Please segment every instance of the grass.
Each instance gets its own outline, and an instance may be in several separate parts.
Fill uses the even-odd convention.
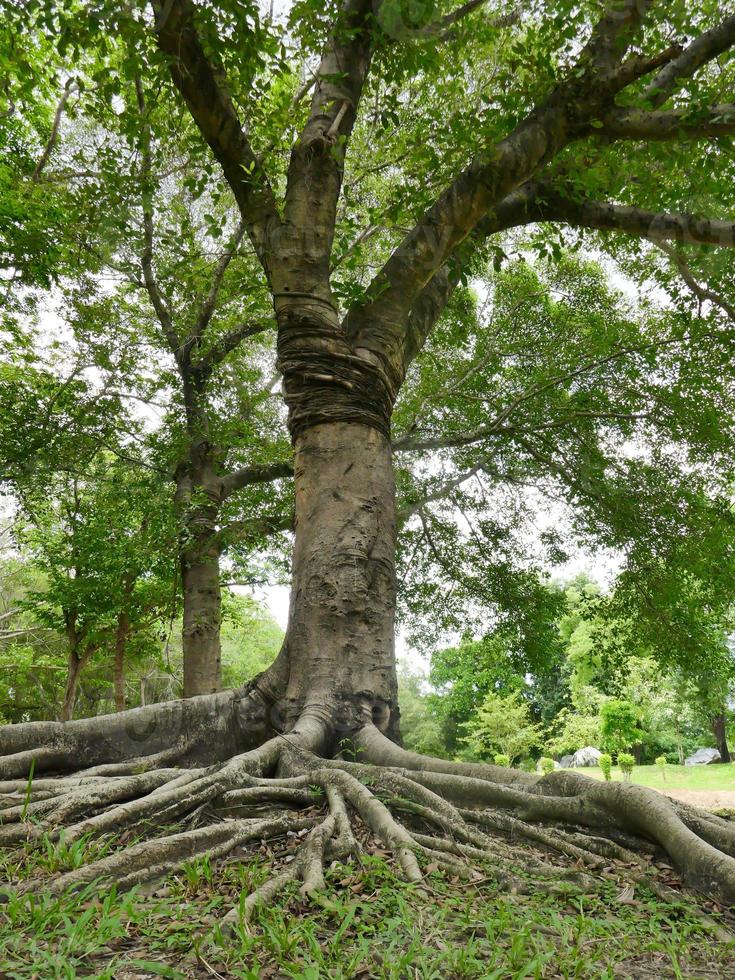
[[[658,766],[654,765],[635,766],[632,775],[632,782],[660,790],[718,791],[726,790],[735,791],[735,764],[716,764],[704,766],[682,766],[667,764],[664,778]],[[601,770],[595,767],[574,770],[596,779],[603,779]],[[622,780],[622,775],[618,767],[613,767],[612,776],[614,780]]]
[[[606,871],[598,892],[589,895],[566,883],[558,895],[513,896],[498,891],[489,876],[478,874],[473,884],[455,882],[428,868],[428,890],[420,890],[397,879],[390,864],[379,854],[366,854],[362,867],[339,865],[328,872],[331,889],[321,907],[306,906],[295,889],[226,939],[217,932],[217,920],[268,873],[268,856],[244,851],[223,862],[196,861],[151,894],[87,890],[55,900],[38,888],[24,898],[14,898],[0,907],[0,975],[4,978],[97,978],[101,980],[141,980],[145,977],[191,978],[218,977],[254,980],[317,980],[481,978],[485,980],[522,980],[526,978],[735,977],[735,943],[719,944],[692,910],[691,899],[666,905],[639,886],[632,900],[622,892],[620,874]],[[4,880],[43,876],[53,867],[77,864],[81,851],[43,849],[5,856]],[[98,851],[90,842],[88,859]],[[282,860],[287,845],[274,855]]]

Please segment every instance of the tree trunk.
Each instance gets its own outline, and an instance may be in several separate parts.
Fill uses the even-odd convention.
[[[196,545],[182,552],[181,563],[183,590],[183,627],[182,634],[184,669],[184,697],[213,693],[220,689],[221,652],[220,646],[221,598],[218,552],[212,548],[208,550]]]
[[[71,649],[69,653],[67,664],[67,674],[64,695],[62,705],[59,714],[59,720],[63,722],[70,721],[73,715],[78,689],[80,676],[84,661],[79,656],[75,649]]]
[[[130,618],[128,612],[121,612],[118,617],[115,646],[114,677],[115,710],[119,712],[126,710],[125,683],[125,652],[127,639],[130,628]]]
[[[341,421],[310,427],[298,436],[295,447],[295,535],[291,597],[286,644],[289,672],[282,723],[288,728],[305,707],[329,719],[337,738],[369,720],[393,738],[398,732],[397,686],[394,651],[394,626],[396,595],[395,562],[396,531],[395,492],[389,439],[375,429],[359,423]]]
[[[723,763],[729,763],[731,759],[726,736],[726,715],[722,712],[711,717],[711,728]]]

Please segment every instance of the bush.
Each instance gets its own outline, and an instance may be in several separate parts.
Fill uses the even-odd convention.
[[[507,754],[499,753],[494,756],[494,761],[495,765],[506,768],[510,767],[510,759]]]
[[[598,764],[603,774],[605,781],[611,781],[612,757],[608,754],[603,754],[599,757]]]
[[[665,782],[666,774],[667,759],[665,755],[661,755],[655,759],[655,763],[659,769]]]
[[[476,710],[472,719],[461,726],[468,733],[464,740],[465,744],[486,756],[495,753],[507,755],[511,763],[526,755],[539,744],[540,726],[532,722],[528,703],[517,692],[506,697],[490,691],[485,697],[481,705]]]
[[[635,764],[635,760],[633,756],[627,753],[618,753],[618,764],[623,774],[624,780],[628,782],[630,781],[632,772]]]
[[[548,757],[541,757],[539,760],[539,766],[543,774],[549,774],[555,770],[555,763],[553,759]]]

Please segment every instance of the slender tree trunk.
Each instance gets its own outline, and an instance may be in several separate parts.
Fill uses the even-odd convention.
[[[284,711],[286,728],[307,707],[331,720],[337,737],[369,719],[394,738],[398,731],[397,687],[394,652],[396,518],[395,495],[390,443],[382,433],[362,424],[342,421],[309,427],[297,438],[295,448],[295,538],[287,646],[289,672]]]
[[[192,447],[190,460],[179,474],[176,495],[181,520],[180,562],[183,592],[183,627],[182,631],[184,698],[220,691],[221,681],[220,633],[221,615],[221,596],[219,566],[219,548],[216,541],[217,524],[221,502],[221,482],[216,476],[212,447]]]
[[[67,672],[64,695],[59,715],[59,720],[65,722],[72,719],[78,690],[80,676],[84,661],[78,654],[75,649],[70,649],[67,664]]]
[[[215,549],[200,549],[195,546],[183,551],[181,561],[183,592],[183,629],[182,633],[184,666],[184,697],[213,693],[220,689],[221,654],[220,645],[221,597],[219,565],[219,555]]]
[[[726,731],[726,716],[723,711],[711,717],[711,727],[721,758],[721,762],[728,763],[731,761],[731,757],[727,742]]]
[[[118,617],[115,645],[114,676],[115,708],[117,712],[126,710],[125,681],[125,653],[127,640],[130,628],[130,618],[128,612],[121,612]]]

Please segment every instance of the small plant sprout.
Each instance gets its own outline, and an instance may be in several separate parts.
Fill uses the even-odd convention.
[[[555,763],[553,759],[549,757],[541,757],[539,761],[539,765],[541,772],[545,775],[550,773],[554,771],[555,767]]]
[[[611,781],[612,759],[609,754],[603,754],[599,756],[598,764],[603,774],[605,781]]]
[[[618,753],[618,764],[623,774],[624,781],[629,782],[631,781],[631,776],[635,763],[635,759],[631,754],[625,753]]]
[[[666,771],[667,761],[665,756],[661,755],[655,759],[655,763],[659,770],[661,774],[663,781],[666,781]]]
[[[495,765],[506,768],[510,768],[510,759],[508,755],[503,753],[499,753],[494,756],[494,761]]]

